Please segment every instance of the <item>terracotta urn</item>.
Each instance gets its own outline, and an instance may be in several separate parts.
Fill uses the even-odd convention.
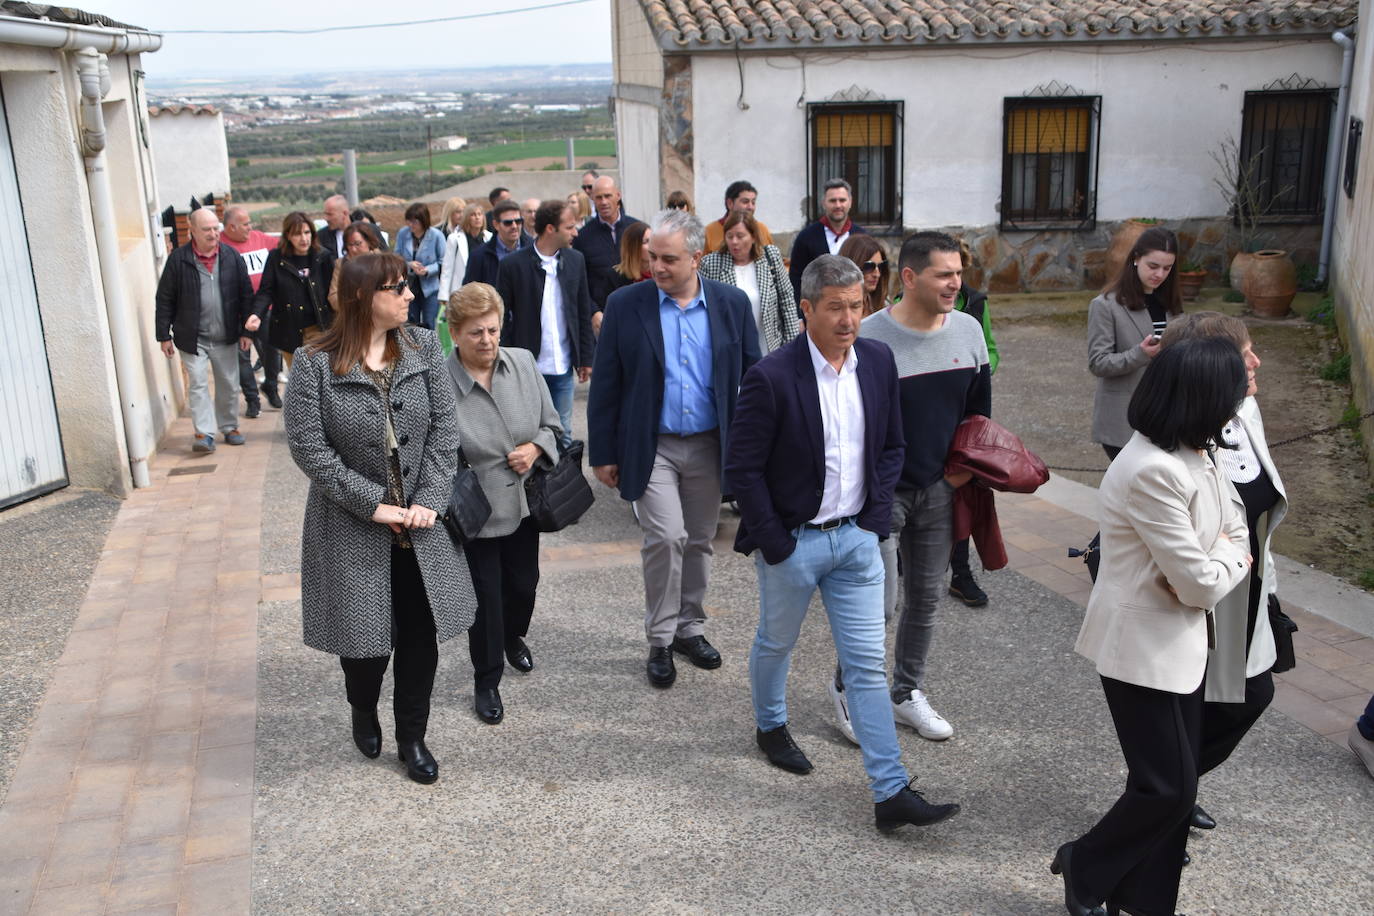
[[[1147,222],[1137,219],[1131,219],[1122,223],[1115,232],[1104,260],[1104,266],[1106,283],[1110,284],[1115,280],[1136,242],[1144,231],[1157,225],[1153,222]]]
[[[1195,301],[1199,296],[1201,288],[1207,276],[1207,270],[1179,271],[1176,276],[1182,299],[1189,302]]]
[[[1257,317],[1284,318],[1289,314],[1291,304],[1297,292],[1297,268],[1285,250],[1265,250],[1254,253],[1252,263],[1245,269],[1244,290],[1247,300]]]
[[[1240,251],[1234,256],[1229,269],[1229,281],[1231,288],[1244,294],[1245,290],[1244,281],[1246,273],[1253,262],[1255,256],[1253,252]]]

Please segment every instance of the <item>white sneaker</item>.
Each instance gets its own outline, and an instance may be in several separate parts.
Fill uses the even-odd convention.
[[[924,738],[935,741],[944,740],[952,736],[953,732],[952,726],[941,716],[932,709],[926,696],[920,689],[912,690],[910,698],[899,703],[893,702],[894,721],[912,728]]]
[[[859,742],[854,732],[847,708],[844,692],[836,687],[832,676],[828,681],[828,688],[835,707],[837,727],[844,737],[855,746],[859,746]]]

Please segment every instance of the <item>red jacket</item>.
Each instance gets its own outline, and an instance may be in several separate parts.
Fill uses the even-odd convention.
[[[954,537],[956,541],[972,536],[984,568],[990,570],[1002,569],[1008,562],[996,515],[993,490],[1030,493],[1049,480],[1049,474],[1042,460],[1027,449],[1017,436],[984,416],[973,414],[965,418],[958,427],[946,459],[945,474],[949,476],[964,472],[972,472],[973,480],[956,491],[954,505]]]

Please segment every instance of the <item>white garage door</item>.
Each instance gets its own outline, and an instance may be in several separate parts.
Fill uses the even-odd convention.
[[[66,469],[30,256],[4,103],[0,94],[0,330],[0,449],[0,509],[67,485]]]

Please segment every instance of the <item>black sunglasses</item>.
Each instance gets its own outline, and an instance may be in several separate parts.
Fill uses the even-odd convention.
[[[594,186],[591,184],[585,184],[581,186],[583,191],[590,193],[593,189]]]
[[[859,265],[862,273],[868,273],[875,270],[885,271],[888,265],[886,261],[880,262],[867,261]]]
[[[387,285],[379,285],[376,291],[386,291],[393,292],[400,295],[407,287],[407,280],[402,280],[395,283]]]
[[[523,220],[519,218],[515,218],[511,219],[504,219],[496,221],[501,225],[510,226],[520,224]]]

